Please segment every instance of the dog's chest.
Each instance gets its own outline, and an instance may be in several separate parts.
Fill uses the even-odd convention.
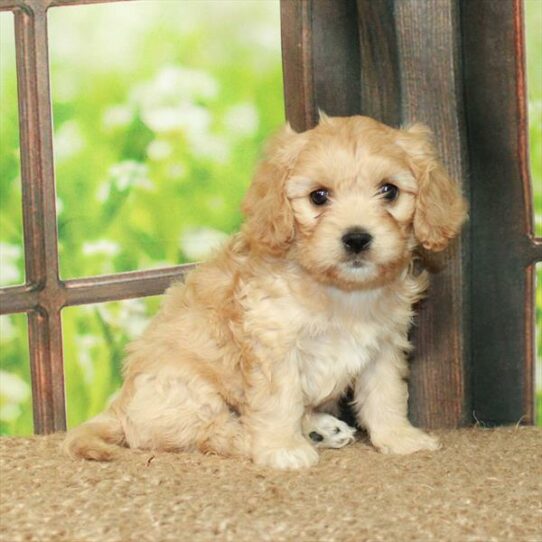
[[[378,328],[370,324],[343,326],[338,323],[331,323],[316,333],[308,332],[300,335],[297,344],[296,355],[299,366],[300,381],[307,405],[317,405],[340,396],[364,367],[377,355],[379,349],[380,335]]]

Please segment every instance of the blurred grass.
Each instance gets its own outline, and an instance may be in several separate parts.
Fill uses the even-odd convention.
[[[165,266],[201,259],[214,245],[241,225],[240,203],[264,140],[284,121],[278,1],[187,0],[180,2],[156,0],[139,2],[55,8],[48,10],[60,264],[62,278],[69,278]],[[139,332],[150,315],[156,312],[159,298],[68,308],[62,313],[69,426],[75,425],[100,411],[120,384],[120,366],[125,343]],[[13,16],[3,12],[0,16],[0,62],[2,115],[0,124],[1,218],[1,285],[23,283],[21,202],[13,32]],[[30,389],[25,316],[2,316],[0,376],[5,384],[0,390],[0,434],[28,434],[32,433]],[[9,393],[8,387],[18,387],[20,394]]]
[[[67,278],[148,268],[196,260],[240,225],[239,204],[264,139],[284,120],[278,6],[275,0],[253,2],[152,0],[134,3],[52,8],[49,12],[50,50],[61,274]],[[69,308],[62,311],[69,426],[73,426],[100,411],[119,385],[123,347],[141,328],[157,307],[159,298]],[[12,13],[0,13],[0,258],[0,285],[24,283],[18,132]],[[26,319],[24,315],[0,316],[0,428],[0,434],[31,434],[32,426]],[[542,233],[542,1],[526,0],[527,45],[531,162],[537,236]],[[542,425],[542,266],[537,266],[537,422]]]

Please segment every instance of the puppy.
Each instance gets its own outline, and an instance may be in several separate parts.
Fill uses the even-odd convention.
[[[359,424],[367,430],[373,445],[382,452],[402,454],[439,448],[437,440],[411,425],[407,418],[407,335],[415,304],[427,288],[427,276],[412,273],[413,254],[419,244],[429,251],[441,251],[459,231],[466,215],[466,204],[456,183],[450,180],[436,154],[428,127],[418,124],[399,131],[366,117],[330,118],[323,116],[317,128],[297,134],[288,125],[271,141],[242,206],[247,219],[241,229],[214,257],[167,290],[161,309],[142,336],[128,347],[122,390],[107,410],[69,433],[64,446],[71,456],[99,460],[111,460],[119,445],[152,450],[190,450],[251,458],[256,464],[282,469],[309,467],[319,461],[316,446],[341,447],[352,440],[353,429],[337,419],[337,402],[349,388],[353,388],[353,407]]]

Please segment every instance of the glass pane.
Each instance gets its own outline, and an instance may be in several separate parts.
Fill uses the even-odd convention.
[[[542,26],[542,3],[538,0],[525,0],[526,43],[529,115],[530,170],[534,197],[535,235],[542,238],[542,68],[542,34],[540,30]],[[535,413],[537,425],[542,426],[542,264],[537,264],[536,269],[536,311],[535,330],[536,350],[535,373]]]
[[[525,0],[526,37],[527,67],[528,88],[530,155],[531,175],[534,197],[535,219],[535,233],[538,237],[542,237],[542,67],[542,17],[542,2],[538,0]]]
[[[137,299],[66,308],[62,313],[64,359],[65,357],[65,376],[67,399],[68,427],[73,427],[101,412],[121,385],[121,371],[124,349],[128,341],[139,336],[149,320],[158,310],[161,296]]]
[[[33,422],[30,371],[27,331],[27,319],[25,314],[0,315],[0,435],[31,435],[33,431]]]
[[[59,230],[62,277],[74,277],[164,266],[200,259],[218,242],[238,228],[241,220],[239,206],[264,139],[284,121],[278,0],[242,1],[219,0],[174,2],[163,0],[129,3],[75,6],[49,10],[50,51],[55,132],[55,154],[59,199]]]
[[[1,113],[0,122],[0,286],[20,284],[24,282],[24,262],[22,216],[22,201],[20,175],[19,136],[16,70],[14,39],[14,22],[12,13],[2,12],[0,16],[0,109]]]

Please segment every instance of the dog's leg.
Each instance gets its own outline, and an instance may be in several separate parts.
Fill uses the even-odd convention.
[[[405,379],[408,372],[407,363],[402,352],[398,349],[389,347],[361,372],[356,381],[353,403],[359,423],[367,429],[373,445],[383,453],[407,454],[421,450],[434,450],[440,448],[437,439],[412,426],[408,420],[407,415],[408,388]]]
[[[283,362],[271,365],[272,374],[262,371],[261,365],[255,365],[251,370],[249,377],[250,385],[247,394],[248,406],[244,414],[244,422],[252,436],[252,457],[256,464],[282,469],[295,469],[314,465],[318,460],[318,453],[302,433],[302,419],[304,412],[304,407],[298,371],[294,363]]]
[[[236,414],[232,412],[224,400],[206,380],[185,369],[184,374],[179,371],[175,377],[169,373],[141,374],[134,380],[134,393],[123,409],[123,421],[128,445],[133,448],[160,450],[199,450],[205,453],[214,453],[233,456],[250,456],[250,439]]]
[[[352,427],[330,414],[323,412],[307,412],[304,417],[302,425],[304,435],[312,441],[317,448],[341,448],[353,442],[356,429]]]

